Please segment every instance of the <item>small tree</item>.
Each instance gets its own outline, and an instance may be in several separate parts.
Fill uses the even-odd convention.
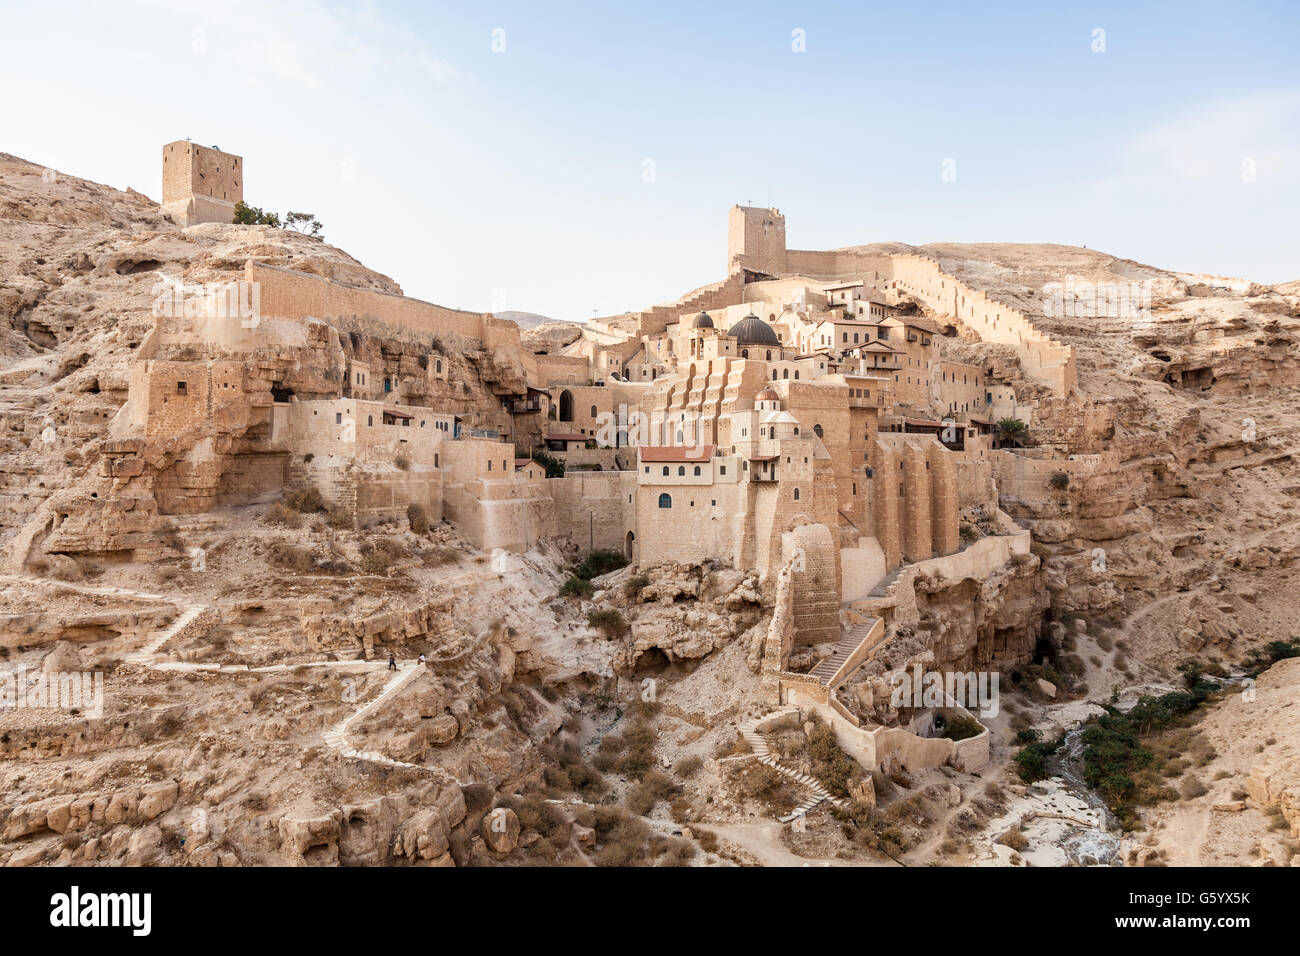
[[[290,211],[286,213],[284,223],[285,227],[314,237],[319,237],[323,229],[322,225],[313,213]]]
[[[534,450],[531,454],[531,459],[546,468],[546,478],[560,478],[564,476],[565,472],[565,462],[539,450]]]
[[[237,224],[267,225],[278,228],[282,226],[278,214],[265,212],[259,207],[252,207],[239,200],[235,207],[232,223]]]
[[[1001,441],[1013,443],[1018,446],[1025,444],[1029,436],[1029,428],[1020,418],[1002,418],[998,423],[998,434]]]

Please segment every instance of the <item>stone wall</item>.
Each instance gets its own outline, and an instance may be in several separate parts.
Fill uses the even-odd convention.
[[[546,480],[545,487],[554,503],[556,533],[566,534],[584,550],[615,550],[632,560],[637,560],[635,515],[636,473],[631,471],[579,472],[568,473],[562,478]],[[628,534],[633,535],[629,554]]]

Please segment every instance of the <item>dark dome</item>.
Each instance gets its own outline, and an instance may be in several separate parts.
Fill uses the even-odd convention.
[[[694,318],[693,327],[697,329],[706,328],[715,328],[714,323],[711,317],[705,312],[701,312]]]
[[[771,326],[755,315],[750,314],[730,328],[728,335],[736,338],[739,346],[765,346],[780,347],[780,341],[776,333]]]

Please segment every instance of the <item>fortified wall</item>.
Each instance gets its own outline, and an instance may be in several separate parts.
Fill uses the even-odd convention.
[[[1026,376],[1035,383],[1050,387],[1057,396],[1067,396],[1077,386],[1077,370],[1073,349],[1038,331],[1023,312],[972,288],[942,271],[936,260],[917,254],[880,254],[848,250],[811,251],[785,249],[785,220],[778,210],[736,206],[729,213],[728,266],[732,279],[798,275],[821,278],[855,276],[877,280],[892,280],[898,288],[910,293],[937,314],[956,317],[985,341],[1011,346],[1019,357]]]

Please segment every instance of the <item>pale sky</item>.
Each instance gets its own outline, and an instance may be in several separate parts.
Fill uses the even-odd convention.
[[[1300,9],[1293,3],[869,4],[763,3],[330,3],[302,0],[191,3],[186,0],[10,3],[1,14],[7,41],[0,67],[0,149],[69,173],[160,198],[160,146],[185,137],[244,156],[246,201],[276,211],[311,210],[324,222],[326,239],[399,282],[407,294],[463,309],[531,311],[571,319],[643,308],[724,276],[727,208],[738,201],[777,205],[785,215],[791,248],[823,248],[880,241],[1051,242],[1082,245],[1169,269],[1234,275],[1270,283],[1300,278]]]

